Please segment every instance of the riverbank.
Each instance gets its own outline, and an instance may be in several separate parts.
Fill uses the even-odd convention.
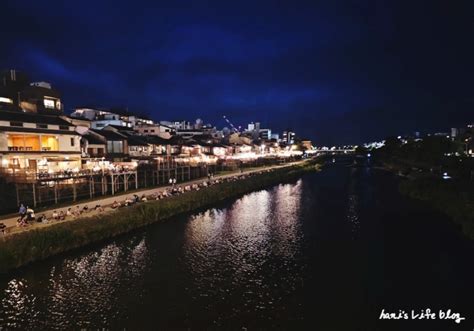
[[[399,184],[399,189],[400,193],[413,199],[423,201],[431,206],[447,215],[456,223],[461,226],[463,233],[471,239],[474,239],[474,191],[472,186],[472,182],[449,178],[443,180],[440,174],[436,175],[426,170],[427,166],[416,163],[402,162],[379,162],[379,168],[395,174],[403,178]]]
[[[472,188],[472,183],[449,180],[436,179],[432,178],[421,177],[413,179],[404,180],[400,183],[399,188],[401,193],[411,198],[427,202],[428,204],[446,214],[455,222],[461,226],[464,234],[471,239],[474,239],[474,192]]]
[[[73,212],[78,211],[88,210],[88,214],[94,213],[93,208],[98,205],[107,210],[115,202],[124,203],[126,199],[130,199],[134,194],[148,196],[159,195],[168,190],[173,186],[168,185],[151,188],[146,188],[135,190],[131,190],[124,192],[120,192],[114,195],[103,196],[88,200],[57,205],[47,208],[35,210],[36,217],[40,217],[45,216],[48,220],[53,221],[53,214],[63,215],[67,214],[68,209]],[[12,214],[0,217],[0,223],[5,224],[6,228],[5,230],[7,234],[30,230],[36,228],[51,225],[48,224],[32,222],[26,227],[17,227],[18,214]],[[281,165],[265,166],[260,167],[248,168],[242,171],[243,174],[249,174],[266,169],[285,167],[289,165],[296,164],[301,161]],[[179,187],[187,185],[200,184],[207,180],[206,176],[192,180],[178,183],[175,187]],[[240,171],[227,172],[229,173],[215,175],[215,179],[223,179],[241,172]],[[76,218],[73,214],[60,221],[54,219],[54,223],[73,220]]]
[[[230,177],[229,181],[222,181],[214,185],[197,190],[186,192],[159,200],[143,202],[114,211],[79,218],[73,221],[54,224],[48,226],[12,234],[4,237],[0,241],[0,272],[6,272],[32,262],[41,260],[51,256],[117,236],[152,223],[164,220],[178,214],[209,206],[217,202],[231,198],[284,181],[295,179],[306,172],[314,171],[318,165],[313,160],[295,165],[256,172],[252,175],[244,178]]]

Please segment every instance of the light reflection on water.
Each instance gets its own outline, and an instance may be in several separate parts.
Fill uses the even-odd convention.
[[[11,328],[32,328],[45,327],[52,328],[87,327],[91,319],[106,321],[117,317],[115,291],[124,289],[116,286],[130,279],[135,279],[142,274],[148,257],[145,239],[138,241],[130,246],[120,247],[114,244],[110,244],[96,251],[93,251],[78,258],[66,258],[58,265],[53,265],[49,271],[43,271],[47,275],[26,274],[22,279],[12,279],[4,291],[0,311],[0,326]]]
[[[443,216],[408,202],[399,196],[394,180],[385,173],[372,173],[363,169],[351,169],[336,166],[319,173],[306,176],[300,181],[249,194],[239,199],[193,215],[184,215],[100,245],[38,263],[11,275],[0,275],[0,329],[182,329],[250,329],[379,330],[387,328],[386,321],[377,322],[380,310],[391,305],[406,306],[418,301],[421,308],[435,304],[447,305],[469,317],[472,307],[472,281],[474,273],[466,262],[474,253],[474,247],[461,240],[457,231]],[[419,330],[419,324],[410,329],[404,324],[394,329]]]
[[[31,267],[0,289],[0,327],[15,328],[73,328],[104,327],[129,325],[135,318],[132,311],[149,310],[142,302],[152,302],[154,306],[179,307],[183,306],[178,301],[188,300],[187,306],[192,306],[209,314],[217,327],[224,320],[243,313],[254,313],[258,311],[276,311],[285,309],[281,302],[301,286],[304,267],[298,256],[303,235],[301,228],[300,214],[303,183],[301,180],[294,184],[279,185],[270,190],[264,190],[245,195],[225,209],[211,209],[188,217],[183,227],[170,227],[166,224],[154,226],[142,233],[91,250],[78,256],[61,258]],[[163,236],[181,237],[182,244],[165,256],[160,255],[164,241]],[[178,302],[163,302],[167,283],[173,288],[184,288],[186,298],[177,294],[165,297]],[[152,236],[161,231],[175,231],[169,235],[164,233],[161,241]],[[167,238],[172,242],[180,242],[179,238]],[[175,269],[184,272],[176,274]]]
[[[243,314],[249,314],[258,311],[270,311],[278,310],[283,298],[293,292],[296,287],[301,284],[302,274],[302,266],[298,260],[293,258],[297,252],[299,243],[302,239],[299,217],[303,184],[301,180],[295,184],[279,185],[270,191],[265,190],[246,195],[224,210],[212,209],[191,217],[185,229],[184,238],[183,264],[193,280],[193,289],[190,293],[194,300],[199,301],[199,297],[211,298],[211,300],[200,300],[205,303],[203,309],[206,314],[223,307],[227,307],[228,316],[216,315],[214,323],[219,326],[222,319]]]

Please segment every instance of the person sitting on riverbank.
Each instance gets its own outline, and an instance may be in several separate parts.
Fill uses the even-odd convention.
[[[146,198],[145,194],[143,194],[140,199],[142,202],[146,202],[147,200],[147,196]]]
[[[83,213],[87,213],[89,210],[88,205],[85,205],[82,210]]]
[[[5,234],[6,225],[4,223],[0,223],[0,232],[3,234]]]
[[[20,227],[26,227],[28,224],[26,218],[26,217],[21,218],[21,216],[17,221],[17,226]]]
[[[79,217],[80,216],[82,212],[78,204],[73,212],[73,214],[75,217]]]
[[[112,209],[116,209],[120,207],[120,203],[119,203],[116,201],[114,201],[111,206]]]
[[[104,211],[104,210],[100,204],[97,204],[94,209],[96,211],[100,212]]]
[[[37,222],[47,224],[48,222],[48,220],[45,214],[42,214],[37,220]]]
[[[33,209],[28,207],[27,205],[26,212],[26,222],[34,221],[35,219],[35,214]]]
[[[135,200],[135,204],[137,202],[140,202],[140,197],[138,195],[134,194],[133,196],[133,200]]]
[[[58,219],[59,221],[59,215],[55,209],[52,214],[52,218],[57,221]]]
[[[72,212],[71,208],[68,208],[66,212],[66,216],[68,217],[73,215]]]
[[[134,200],[132,200],[132,199],[128,197],[125,201],[124,206],[130,206],[134,204]]]
[[[64,221],[66,217],[66,213],[65,212],[61,210],[59,213],[59,220],[63,221],[63,219]]]

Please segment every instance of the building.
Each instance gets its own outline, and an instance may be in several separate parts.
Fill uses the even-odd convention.
[[[260,124],[259,122],[255,122],[255,123],[252,122],[248,124],[247,129],[244,133],[245,133],[251,136],[253,140],[258,140],[260,137]]]
[[[128,135],[127,141],[128,149],[128,153],[131,158],[148,158],[151,154],[153,150],[153,148],[148,142],[146,137],[137,135]]]
[[[312,142],[311,140],[307,139],[303,139],[300,141],[300,145],[303,150],[311,150],[313,149]]]
[[[128,141],[127,136],[110,127],[107,129],[98,130],[96,129],[91,129],[91,131],[102,138],[101,140],[106,142],[105,154],[105,158],[109,161],[113,161],[120,162],[124,161],[128,158],[129,154]]]
[[[259,134],[260,139],[268,140],[272,139],[272,134],[271,129],[260,129]]]
[[[150,124],[152,125],[146,124],[148,125],[142,125],[136,126],[135,125],[134,130],[140,134],[148,136],[157,136],[165,139],[169,139],[174,135],[176,134],[176,129],[162,124]]]
[[[283,132],[282,137],[282,143],[289,145],[294,144],[295,140],[295,133],[289,129],[287,129],[287,130]]]
[[[80,135],[75,131],[75,127],[70,123],[58,116],[29,113],[18,111],[6,111],[4,110],[0,112],[0,163],[3,171],[12,172],[24,171],[37,172],[57,172],[72,169],[80,169],[81,165],[81,154]]]
[[[277,142],[281,141],[280,140],[279,135],[278,133],[272,133],[270,139],[275,140]]]
[[[101,129],[109,125],[112,125],[126,127],[132,127],[131,121],[128,121],[128,116],[123,116],[115,112],[110,111],[105,109],[87,108],[77,108],[71,115],[72,118],[79,118],[86,119],[91,121],[91,128],[96,129]]]
[[[105,158],[106,154],[107,142],[104,136],[98,134],[92,130],[88,130],[85,134],[82,135],[81,142],[81,153],[83,158]]]
[[[190,130],[195,129],[194,125],[191,124],[191,122],[182,120],[180,121],[160,121],[160,125],[161,124],[165,126],[173,128],[176,130]],[[202,123],[200,123],[201,125],[202,128]]]
[[[88,107],[81,107],[76,109],[71,115],[72,118],[91,120],[91,127],[95,129],[100,129],[110,125],[132,128],[144,125],[153,125],[153,121],[145,116],[138,116],[131,113],[128,110],[119,108],[108,109]]]
[[[252,144],[252,138],[245,134],[233,133],[229,135],[228,140],[230,144],[235,145],[247,144],[248,145]]]
[[[63,105],[61,101],[61,96],[59,91],[52,88],[51,84],[46,82],[30,82],[27,75],[21,72],[14,70],[9,70],[0,73],[0,109],[13,110],[20,110],[27,112],[45,114],[61,114],[63,111]]]

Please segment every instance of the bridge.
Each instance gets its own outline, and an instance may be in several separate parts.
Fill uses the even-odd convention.
[[[306,151],[307,154],[318,156],[316,155],[330,155],[349,154],[354,154],[355,152],[355,148],[350,149],[344,148],[332,148],[330,149],[315,149],[310,151]]]

